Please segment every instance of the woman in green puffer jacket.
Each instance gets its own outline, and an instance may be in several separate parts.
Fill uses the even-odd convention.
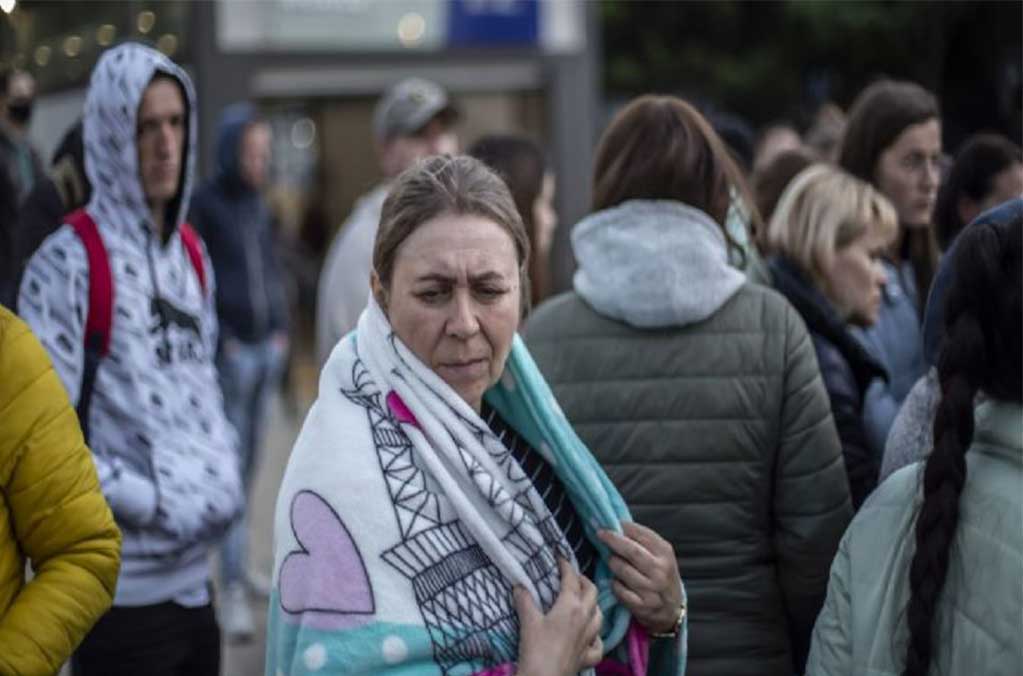
[[[717,135],[694,107],[675,97],[645,96],[633,101],[613,119],[598,146],[593,176],[594,212],[573,227],[572,244],[579,266],[571,292],[548,300],[532,314],[525,333],[530,350],[569,420],[623,495],[636,519],[671,542],[687,584],[689,622],[688,676],[791,676],[804,666],[812,628],[824,600],[829,566],[852,513],[842,453],[811,339],[797,311],[773,289],[753,284],[741,270],[741,245],[728,222],[735,194],[751,205],[743,180]],[[653,658],[665,642],[654,641]]]
[[[826,604],[816,624],[807,673],[815,676],[965,674],[1016,676],[1023,667],[1023,645],[1020,641],[1020,610],[1023,606],[1023,493],[1023,366],[1021,252],[1023,245],[1023,200],[1015,200],[978,221],[962,234],[951,260],[954,271],[945,306],[945,338],[937,367],[942,395],[935,418],[934,448],[926,461],[898,470],[869,498],[844,537],[832,569]]]

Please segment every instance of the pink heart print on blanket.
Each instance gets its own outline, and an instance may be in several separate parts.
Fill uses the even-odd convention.
[[[371,622],[375,609],[373,593],[365,565],[351,535],[339,516],[325,500],[311,491],[299,491],[293,499],[290,513],[292,530],[300,549],[290,552],[282,563],[279,576],[280,605],[289,614],[303,614],[302,622],[323,629],[347,629]]]

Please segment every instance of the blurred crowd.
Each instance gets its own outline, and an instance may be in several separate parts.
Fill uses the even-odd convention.
[[[253,101],[222,110],[213,175],[197,175],[197,103],[189,74],[154,49],[129,42],[106,51],[93,70],[83,113],[46,163],[27,140],[35,83],[16,69],[0,78],[0,631],[0,674],[54,674],[68,661],[74,674],[218,674],[223,641],[250,641],[257,634],[253,608],[270,609],[267,673],[380,673],[401,662],[413,673],[619,673],[717,675],[1019,673],[1023,561],[1022,267],[1023,159],[1018,144],[982,129],[955,149],[942,146],[942,109],[935,95],[914,82],[879,79],[861,91],[847,110],[825,103],[806,131],[781,121],[755,132],[738,117],[705,113],[679,97],[642,95],[617,111],[595,148],[591,212],[577,223],[559,223],[554,204],[558,177],[540,138],[491,133],[463,148],[458,101],[439,84],[415,77],[397,82],[377,100],[372,127],[382,181],[359,199],[322,253],[288,257],[269,198],[272,127]],[[436,563],[406,589],[370,550],[371,503],[349,507],[347,488],[310,489],[294,477],[344,476],[344,459],[389,446],[410,449],[415,490],[440,495],[439,522],[463,521],[464,550],[492,564]],[[272,526],[246,520],[273,393],[293,393],[296,359],[324,372],[279,499],[273,576],[267,580],[249,565],[249,533]],[[409,612],[430,584],[458,586],[477,575],[497,580],[496,621],[444,638],[425,609],[427,633],[386,638],[380,663],[361,653],[360,615]],[[493,485],[481,502],[452,457],[495,456],[502,442],[530,480],[511,500],[546,535],[526,565],[498,546],[488,527],[509,517]],[[334,573],[314,573],[313,527],[361,553],[361,568],[338,557]],[[553,244],[558,227],[569,230],[576,267],[571,290],[554,289]],[[546,596],[530,567],[567,550],[570,567],[548,566],[562,586]],[[353,591],[345,612],[330,610],[329,600],[362,574],[371,580],[367,610]],[[290,289],[316,282],[312,337],[297,330],[304,308]],[[364,477],[353,459],[354,492],[392,480],[383,453]],[[302,531],[302,489],[326,505]],[[309,558],[302,584],[285,589],[281,577]],[[479,236],[449,216],[483,219]],[[479,451],[460,435],[463,422],[480,435]],[[534,605],[512,592],[535,584]],[[520,414],[510,401],[532,387]],[[516,282],[504,289],[503,255]],[[567,581],[583,590],[570,608]]]

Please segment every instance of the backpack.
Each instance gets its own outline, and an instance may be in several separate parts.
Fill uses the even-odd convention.
[[[95,222],[85,209],[78,209],[65,217],[63,221],[71,226],[86,250],[89,272],[88,308],[84,337],[85,356],[80,395],[76,409],[84,437],[88,442],[88,413],[97,370],[101,360],[108,354],[112,327],[114,302],[114,286],[107,252]],[[182,223],[179,228],[180,238],[195,271],[204,297],[207,290],[199,236],[188,223]]]

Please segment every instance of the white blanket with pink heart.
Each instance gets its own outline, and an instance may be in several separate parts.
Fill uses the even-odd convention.
[[[559,590],[558,555],[574,561],[574,554],[528,476],[476,412],[397,340],[381,310],[373,302],[360,319],[358,330],[337,345],[321,376],[319,395],[296,442],[278,497],[274,528],[274,587],[269,610],[267,674],[357,673],[474,674],[515,663],[518,647],[518,623],[511,594],[513,585],[523,585],[545,611],[553,604]],[[610,483],[588,453],[564,448],[565,432],[543,439],[544,453],[568,488],[583,486],[590,494],[576,506],[591,527],[616,528],[628,514],[618,495],[603,495]],[[500,396],[509,401],[542,380],[520,341],[516,340]],[[598,564],[598,584],[607,621],[607,646],[626,645],[627,622],[610,593],[607,567]],[[562,415],[535,428],[569,427]],[[554,401],[543,382],[542,394]]]

